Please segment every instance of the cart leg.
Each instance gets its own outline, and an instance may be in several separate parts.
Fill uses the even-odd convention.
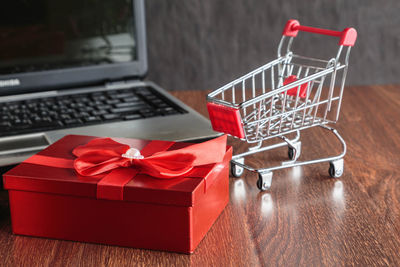
[[[238,158],[236,159],[231,161],[231,173],[234,177],[238,178],[243,174],[244,170],[244,168],[235,164],[235,161],[239,163],[244,164],[244,158]]]
[[[274,172],[268,171],[264,172],[259,172],[259,177],[257,181],[257,187],[262,191],[268,190],[271,186],[273,173]]]
[[[264,140],[261,140],[257,143],[258,144],[252,147],[250,147],[249,146],[248,151],[256,151],[260,148],[261,148],[263,141]]]
[[[332,178],[337,178],[342,176],[344,169],[344,162],[343,158],[340,159],[332,161],[330,161],[329,174]]]
[[[288,145],[288,156],[291,161],[295,161],[300,157],[301,151],[301,141],[298,140],[294,141],[293,141],[284,136],[281,136],[281,137]]]

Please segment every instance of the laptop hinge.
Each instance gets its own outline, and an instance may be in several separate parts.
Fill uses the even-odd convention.
[[[122,88],[129,87],[132,85],[132,82],[137,82],[138,80],[139,79],[135,79],[129,78],[130,79],[122,80],[112,81],[108,81],[105,83],[105,87],[108,89]]]

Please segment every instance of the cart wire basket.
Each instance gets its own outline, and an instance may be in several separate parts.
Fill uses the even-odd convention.
[[[233,156],[231,162],[231,171],[233,176],[240,177],[245,169],[258,173],[257,187],[261,190],[269,189],[272,181],[273,171],[291,167],[324,162],[329,162],[329,175],[336,178],[342,176],[344,167],[343,158],[346,152],[346,143],[336,130],[328,125],[338,121],[351,48],[355,43],[358,34],[354,28],[347,28],[342,31],[336,31],[304,26],[295,20],[289,20],[286,24],[279,45],[276,59],[262,66],[208,94],[207,99],[207,106],[212,126],[214,130],[225,133],[251,144],[248,151]],[[332,133],[341,142],[343,150],[339,155],[298,162],[301,152],[300,131],[314,126],[318,126]],[[314,58],[297,55],[291,50],[292,44],[299,31],[339,37],[339,46],[336,56],[328,60]],[[283,161],[281,165],[265,168],[255,168],[245,164],[245,157],[257,153],[284,146],[288,146],[288,153],[289,161]],[[278,138],[284,141],[263,147],[263,141],[272,138]],[[291,139],[286,136],[295,132],[295,137]]]

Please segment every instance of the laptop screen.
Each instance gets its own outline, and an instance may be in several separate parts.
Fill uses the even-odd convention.
[[[68,68],[109,65],[116,63],[131,62],[137,60],[137,48],[133,0],[114,0],[110,1],[90,0],[10,0],[2,4],[0,11],[0,75],[9,74],[19,74],[31,72],[53,70]]]

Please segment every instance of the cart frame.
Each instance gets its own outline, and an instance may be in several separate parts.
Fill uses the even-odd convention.
[[[258,173],[257,187],[261,190],[270,189],[274,170],[324,162],[330,162],[329,175],[336,178],[342,176],[344,167],[343,158],[346,153],[346,144],[344,140],[336,130],[326,124],[334,123],[338,120],[340,111],[351,48],[355,43],[358,33],[352,28],[347,28],[340,32],[304,26],[295,20],[288,20],[278,47],[276,59],[225,85],[207,95],[209,115],[214,129],[227,133],[251,144],[256,144],[245,152],[233,156],[231,162],[231,171],[234,177],[240,177],[245,169],[249,171]],[[300,131],[314,126],[318,126],[332,133],[340,142],[342,146],[342,152],[337,155],[305,161],[298,161],[301,151]],[[340,37],[339,46],[336,57],[326,60],[296,55],[291,49],[293,41],[299,31],[303,31]],[[257,153],[281,147],[288,146],[288,156],[290,160],[282,162],[281,165],[264,168],[255,168],[245,164],[245,157]],[[276,137],[282,139],[282,142],[267,146],[263,146],[263,141]],[[341,73],[341,80],[339,88],[335,88],[335,84]],[[329,88],[323,86],[326,78],[330,78]],[[339,63],[343,56],[343,48],[347,48],[344,57],[344,64]],[[285,136],[291,133],[296,133],[295,138],[290,139]],[[336,105],[336,114],[331,111],[332,105]],[[307,63],[297,63],[297,59]],[[286,51],[282,57],[284,46]],[[271,90],[267,92],[268,84]],[[250,88],[246,85],[251,82]],[[256,79],[260,80],[258,85]],[[252,95],[247,99],[248,94]],[[270,76],[269,81],[266,76]]]

